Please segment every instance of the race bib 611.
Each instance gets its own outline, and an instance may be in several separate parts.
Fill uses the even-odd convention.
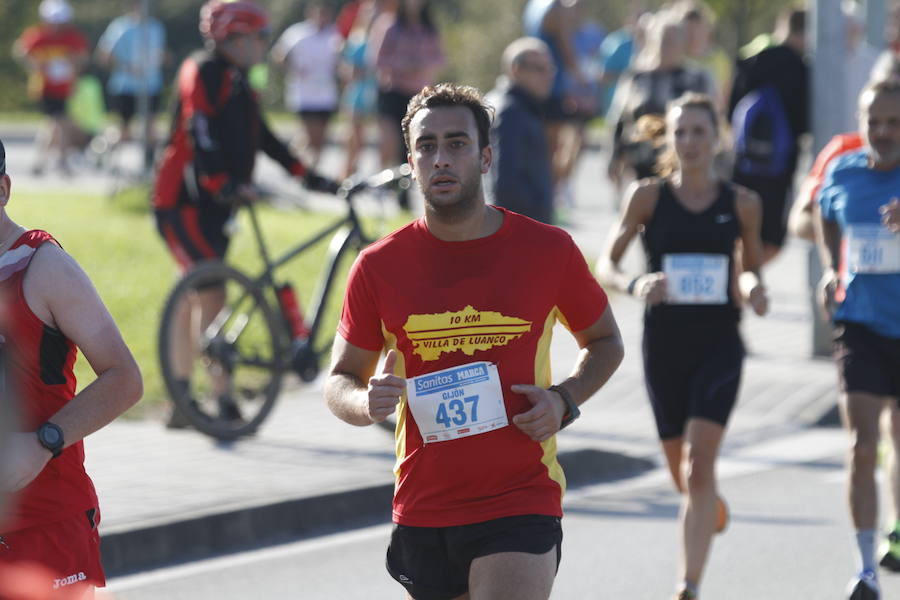
[[[847,238],[847,247],[849,268],[851,272],[860,273],[900,273],[900,235],[894,233],[879,224],[848,225]]]

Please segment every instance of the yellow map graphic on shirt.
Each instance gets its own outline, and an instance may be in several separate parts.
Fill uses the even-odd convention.
[[[531,330],[532,322],[518,318],[507,316],[495,311],[479,311],[469,305],[460,311],[432,314],[410,315],[403,328],[413,345],[413,351],[426,361],[436,360],[445,352],[453,352],[459,350],[470,356],[477,350],[487,350],[496,346],[504,346]]]

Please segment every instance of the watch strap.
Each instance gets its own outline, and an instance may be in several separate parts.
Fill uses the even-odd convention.
[[[560,430],[564,428],[570,424],[580,416],[580,411],[571,394],[567,389],[559,385],[552,385],[547,390],[557,392],[563,400],[567,407],[567,411],[564,415],[561,422]]]

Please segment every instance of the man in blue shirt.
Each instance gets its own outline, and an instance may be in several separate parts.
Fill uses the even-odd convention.
[[[497,111],[491,130],[491,142],[496,156],[491,169],[493,203],[545,223],[551,223],[553,218],[553,180],[551,160],[540,105],[548,97],[554,78],[555,70],[549,50],[544,42],[534,37],[524,37],[512,42],[505,50],[502,58],[505,75],[496,89],[489,94],[488,101]]]
[[[147,94],[151,116],[158,112],[163,82],[161,71],[165,55],[166,32],[159,21],[143,14],[140,1],[131,1],[132,8],[129,12],[113,20],[101,36],[96,51],[98,62],[109,67],[111,71],[107,86],[112,108],[121,116],[120,142],[130,140],[129,124],[138,109],[138,99],[143,92]],[[154,146],[155,138],[152,127],[148,147]]]
[[[869,84],[860,95],[860,129],[865,149],[841,155],[830,167],[818,198],[817,239],[825,273],[820,284],[820,299],[823,309],[835,320],[835,358],[840,376],[842,412],[852,440],[849,464],[849,497],[851,514],[856,531],[860,572],[851,582],[848,593],[851,600],[880,598],[875,565],[875,531],[877,516],[877,492],[874,474],[878,454],[879,418],[885,405],[900,400],[900,202],[896,199],[900,188],[900,80],[891,79]],[[900,570],[900,562],[890,546],[880,564],[892,570]],[[900,443],[900,428],[896,422],[891,429],[894,445]],[[900,527],[895,527],[889,538],[893,545],[900,542]],[[893,491],[898,487],[896,467],[891,473]]]

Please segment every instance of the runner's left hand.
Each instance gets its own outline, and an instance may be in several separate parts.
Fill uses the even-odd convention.
[[[524,395],[532,404],[532,409],[513,417],[512,421],[519,429],[533,440],[539,442],[543,442],[559,431],[566,407],[564,402],[557,393],[534,385],[514,384],[510,389],[514,392]]]
[[[25,487],[37,477],[52,457],[51,453],[38,443],[37,436],[33,433],[16,433],[11,435],[4,450],[4,463],[0,468],[0,490],[7,492],[15,492]]]

